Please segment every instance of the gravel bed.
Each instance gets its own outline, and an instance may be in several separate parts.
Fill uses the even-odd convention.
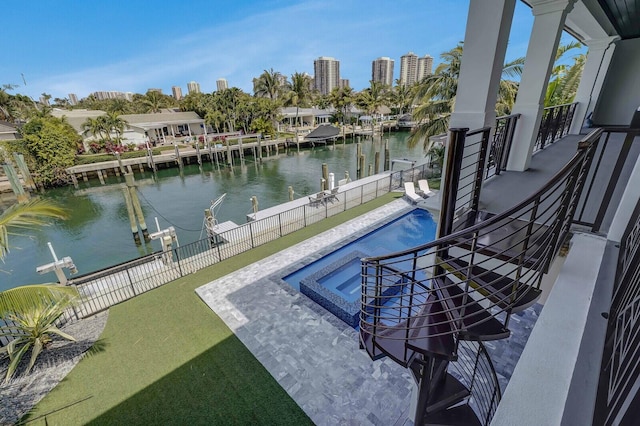
[[[41,352],[31,372],[27,376],[23,374],[30,356],[30,350],[23,358],[21,365],[9,383],[3,383],[9,363],[7,358],[0,360],[0,425],[13,424],[23,416],[62,380],[82,358],[98,339],[106,324],[108,312],[104,312],[65,326],[61,329],[75,338],[75,342],[65,340],[54,335],[50,346]]]

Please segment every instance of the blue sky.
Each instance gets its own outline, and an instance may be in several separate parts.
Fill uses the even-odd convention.
[[[214,91],[217,78],[226,78],[230,84],[251,93],[251,80],[265,69],[272,68],[288,76],[297,71],[313,74],[313,60],[320,56],[332,56],[340,61],[341,77],[350,79],[352,88],[360,90],[368,86],[371,75],[371,61],[380,56],[395,58],[395,79],[399,76],[400,56],[412,50],[419,56],[430,54],[438,62],[440,53],[452,48],[464,38],[468,0],[420,0],[378,1],[334,0],[312,1],[301,0],[223,1],[186,0],[168,3],[136,0],[90,1],[29,1],[3,0],[4,59],[0,62],[0,84],[18,84],[16,91],[37,98],[43,91],[59,98],[75,92],[81,98],[98,89],[143,93],[149,88],[161,88],[170,95],[172,85],[181,86],[185,95],[188,81],[198,81],[204,93]],[[518,1],[506,60],[525,55],[533,18],[527,6]]]

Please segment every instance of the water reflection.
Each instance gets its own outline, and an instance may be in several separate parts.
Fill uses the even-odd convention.
[[[203,211],[222,193],[228,194],[217,216],[220,221],[231,220],[239,224],[246,222],[246,215],[252,212],[250,198],[256,195],[262,210],[289,200],[288,187],[293,186],[296,198],[304,197],[319,190],[322,163],[326,163],[338,182],[348,172],[353,180],[356,175],[356,144],[338,142],[334,145],[319,145],[314,148],[272,151],[271,155],[263,154],[262,162],[247,155],[242,163],[235,157],[233,169],[203,160],[203,164],[186,165],[182,168],[160,169],[155,173],[134,171],[141,204],[150,232],[156,231],[154,217],[158,218],[161,227],[175,226],[181,245],[195,241],[202,237]],[[81,273],[86,273],[134,258],[160,249],[159,242],[155,241],[139,246],[134,245],[121,187],[125,184],[122,177],[109,176],[104,187],[97,179],[89,182],[79,181],[79,189],[67,187],[48,190],[43,196],[54,200],[70,211],[68,221],[56,221],[51,226],[29,232],[29,236],[11,236],[12,249],[2,269],[10,274],[0,274],[0,290],[27,283],[47,282],[56,278],[53,274],[39,275],[35,272],[36,267],[52,261],[46,242],[51,241],[59,257],[71,256]],[[411,149],[406,144],[407,133],[394,133],[388,137],[392,158],[424,159],[421,146]],[[380,151],[380,168],[384,161],[384,140],[377,139],[373,141],[362,139],[362,152],[366,157],[365,171],[374,161],[375,152]],[[0,197],[0,203],[8,207],[12,202],[11,197]]]

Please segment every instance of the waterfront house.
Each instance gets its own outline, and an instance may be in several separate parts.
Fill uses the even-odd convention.
[[[440,222],[440,239],[412,253],[371,259],[364,262],[361,344],[372,358],[389,357],[408,369],[415,380],[413,415],[418,424],[572,425],[637,424],[640,401],[640,360],[637,306],[640,295],[640,167],[638,156],[640,141],[640,10],[634,0],[525,0],[533,12],[534,22],[513,116],[496,119],[494,107],[516,0],[470,0],[455,109],[451,118],[442,192],[444,199]],[[574,104],[544,108],[543,100],[562,31],[567,30],[588,47],[587,59]],[[510,321],[517,321],[516,313],[539,301],[545,304],[506,389],[501,389],[485,346],[509,336]],[[385,293],[406,282],[412,290],[396,295],[399,300],[394,306],[385,305]],[[395,270],[393,262],[413,256],[413,269]],[[417,271],[429,273],[429,285],[414,281]],[[585,128],[589,115],[596,129]]]

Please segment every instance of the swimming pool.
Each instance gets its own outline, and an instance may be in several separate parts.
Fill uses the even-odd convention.
[[[421,209],[415,209],[361,237],[284,277],[283,280],[355,328],[360,307],[361,264],[360,259],[364,257],[381,256],[421,245],[435,239],[436,225],[430,213]]]

